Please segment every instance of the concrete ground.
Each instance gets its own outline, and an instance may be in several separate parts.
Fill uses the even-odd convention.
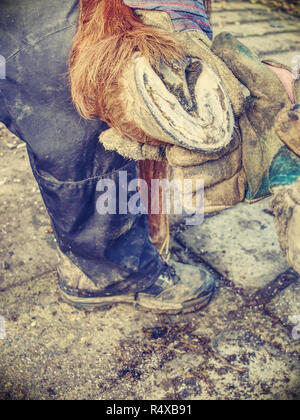
[[[214,300],[206,311],[184,316],[158,316],[124,305],[102,312],[85,313],[68,306],[60,300],[57,287],[55,241],[46,212],[30,170],[24,145],[1,125],[0,133],[0,312],[0,356],[0,399],[171,399],[178,400],[201,399],[275,399],[300,400],[300,341],[297,326],[300,322],[300,280],[289,268],[281,254],[267,200],[251,206],[242,204],[221,214],[206,218],[203,226],[184,229],[174,229],[173,251],[181,261],[194,262],[205,261],[223,275]],[[229,31],[237,35],[248,45],[257,49],[261,55],[278,59],[287,64],[300,52],[300,22],[290,16],[273,12],[262,5],[235,1],[215,3],[213,20],[215,31]],[[5,339],[3,333],[3,318],[5,322]]]

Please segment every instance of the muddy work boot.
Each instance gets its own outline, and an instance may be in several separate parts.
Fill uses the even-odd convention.
[[[209,270],[203,265],[194,266],[175,262],[171,262],[166,268],[165,272],[160,276],[153,286],[146,290],[137,294],[135,303],[139,306],[157,313],[165,313],[172,314],[187,313],[202,309],[209,304],[214,294],[217,280],[217,275],[213,272]]]
[[[77,267],[64,255],[60,253],[60,262],[58,266],[58,273],[61,296],[64,301],[80,309],[85,309],[89,310],[98,309],[106,309],[116,304],[131,304],[157,313],[166,314],[176,314],[193,312],[202,309],[209,304],[213,296],[218,278],[216,274],[202,265],[195,266],[173,262],[165,266],[165,269],[154,284],[149,288],[141,292],[121,295],[107,296]]]

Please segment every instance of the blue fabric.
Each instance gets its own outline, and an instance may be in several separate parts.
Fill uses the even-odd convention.
[[[249,201],[257,200],[261,198],[265,197],[271,194],[272,188],[282,186],[289,186],[297,182],[300,178],[300,160],[298,156],[294,153],[287,147],[283,146],[274,158],[268,171],[264,175],[259,191],[257,192],[255,196],[251,196],[249,189],[247,190],[246,195],[246,199]]]
[[[117,294],[146,289],[155,282],[163,264],[150,239],[147,216],[143,215],[100,215],[96,210],[96,203],[100,194],[96,191],[98,181],[103,178],[114,180],[118,186],[119,170],[127,171],[128,181],[137,178],[137,162],[126,160],[115,153],[105,151],[98,139],[99,134],[108,127],[102,121],[85,121],[78,114],[72,104],[67,75],[68,69],[67,63],[73,37],[76,31],[79,8],[77,0],[0,0],[0,55],[5,57],[7,63],[6,80],[0,80],[0,121],[4,122],[8,128],[26,142],[34,175],[38,183],[53,225],[59,246],[98,286],[100,294]]]
[[[300,161],[299,157],[288,148],[289,147],[284,146],[275,157],[270,169],[270,184],[271,188],[281,186],[289,186],[296,182],[300,179]]]
[[[139,9],[154,10],[168,13],[172,21],[175,31],[192,30],[202,30],[211,40],[213,36],[212,29],[205,10],[204,4],[202,0],[137,0],[123,0],[125,4],[135,9]]]

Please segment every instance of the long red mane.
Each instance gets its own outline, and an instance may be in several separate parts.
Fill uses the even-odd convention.
[[[78,27],[70,57],[69,67],[71,88],[73,101],[79,112],[84,118],[89,119],[96,117],[106,122],[121,134],[141,142],[160,144],[158,140],[150,138],[131,121],[125,121],[124,116],[123,104],[120,99],[122,88],[120,81],[120,76],[124,68],[135,52],[139,51],[152,65],[162,60],[168,62],[181,59],[182,55],[181,49],[174,41],[170,35],[151,27],[144,25],[131,9],[125,5],[122,0],[79,0],[80,6],[80,13]],[[165,249],[169,232],[168,217],[164,215],[153,215],[149,215],[151,237],[153,241],[162,253]],[[139,166],[140,177],[146,180],[150,189],[152,178],[162,179],[166,177],[168,171],[166,162],[160,162],[142,161]],[[211,0],[206,0],[206,7],[210,4]]]
[[[140,51],[142,55],[148,59],[151,64],[160,60],[170,61],[181,57],[181,50],[170,36],[157,29],[144,25],[131,8],[124,5],[123,0],[80,0],[80,14],[77,31],[70,57],[70,77],[72,97],[75,105],[82,116],[87,119],[95,117],[105,121],[124,135],[139,141],[147,141],[147,136],[130,121],[124,121],[123,105],[119,99],[122,87],[119,81],[122,71],[134,53]]]

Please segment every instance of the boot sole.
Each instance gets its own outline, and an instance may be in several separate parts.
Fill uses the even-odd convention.
[[[95,309],[102,310],[106,310],[117,304],[131,304],[135,305],[135,295],[127,295],[116,297],[117,296],[107,297],[79,297],[70,295],[61,290],[60,291],[60,296],[64,302],[79,309],[83,309],[91,311]]]
[[[107,297],[92,297],[94,298],[72,296],[65,293],[64,291],[60,290],[60,296],[64,302],[78,309],[83,309],[87,311],[102,310],[107,310],[116,305],[123,304],[129,304],[137,308],[143,309],[143,310],[159,314],[175,315],[191,313],[201,310],[209,304],[213,296],[207,298],[204,302],[203,298],[195,299],[185,303],[179,308],[166,308],[162,309],[158,307],[152,307],[136,300],[135,295],[127,295],[116,297],[117,296]]]

